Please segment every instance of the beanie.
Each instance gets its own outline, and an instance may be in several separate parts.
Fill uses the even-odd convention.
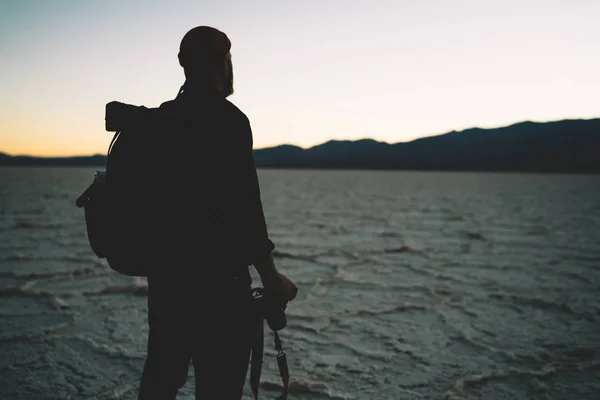
[[[232,44],[226,34],[212,27],[206,26],[198,26],[188,31],[184,36],[180,44],[179,56],[184,66],[193,63],[193,64],[220,61],[229,53]]]

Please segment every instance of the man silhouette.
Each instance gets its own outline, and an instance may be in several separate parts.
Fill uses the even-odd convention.
[[[194,367],[197,399],[241,399],[248,368],[253,329],[256,319],[252,314],[251,276],[248,267],[254,264],[264,288],[274,296],[281,308],[296,297],[297,287],[277,271],[271,253],[275,246],[268,236],[261,200],[258,178],[252,155],[253,140],[249,121],[245,114],[226,99],[233,91],[233,73],[230,49],[232,43],[224,33],[211,27],[199,26],[186,33],[181,42],[178,57],[187,79],[176,98],[155,109],[138,108],[136,119],[145,121],[149,128],[144,150],[158,166],[149,171],[155,184],[153,189],[140,195],[141,201],[152,205],[145,210],[152,218],[153,227],[147,231],[153,259],[148,278],[148,315],[149,331],[146,360],[140,384],[138,400],[174,400],[187,378],[190,359]],[[133,120],[131,106],[113,102],[113,118],[120,119],[119,113],[128,114]]]

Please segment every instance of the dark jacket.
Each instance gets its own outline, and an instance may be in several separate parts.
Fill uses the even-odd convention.
[[[228,276],[241,273],[247,275],[248,266],[274,248],[273,242],[269,239],[262,206],[259,183],[252,153],[253,139],[249,120],[241,110],[226,99],[211,93],[183,93],[174,100],[166,102],[156,109],[149,109],[144,121],[144,137],[139,149],[143,156],[137,161],[147,188],[145,210],[153,222],[147,228],[152,250],[156,254],[157,270],[166,273]]]

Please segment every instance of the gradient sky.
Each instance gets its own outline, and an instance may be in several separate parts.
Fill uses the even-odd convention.
[[[596,0],[445,0],[345,0],[245,0],[198,1],[102,0],[0,0],[0,153],[50,156],[105,154],[112,135],[104,131],[104,105],[111,100],[154,107],[175,96],[185,77],[176,57],[180,40],[187,31],[196,25],[211,25],[227,33],[231,40],[236,93],[228,98],[248,115],[253,129],[255,149],[286,143],[307,147],[332,139],[372,138],[393,143],[475,126],[486,127],[500,126],[524,120],[546,121],[567,118],[600,118],[600,1]]]

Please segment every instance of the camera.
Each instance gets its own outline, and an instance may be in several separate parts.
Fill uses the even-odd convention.
[[[285,309],[277,305],[275,299],[263,288],[254,288],[252,291],[255,309],[259,316],[266,320],[270,328],[274,331],[278,331],[284,328],[287,324],[287,319],[285,313]]]

